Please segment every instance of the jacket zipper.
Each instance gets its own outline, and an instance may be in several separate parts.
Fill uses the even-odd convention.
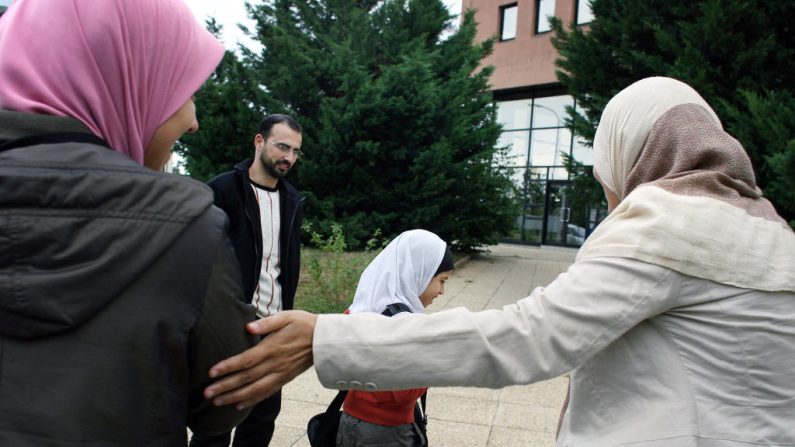
[[[254,277],[258,284],[261,268],[261,256],[259,252],[257,244],[256,231],[262,231],[257,229],[256,229],[252,218],[247,208],[248,195],[251,194],[251,185],[246,181],[248,177],[247,172],[243,179],[244,186],[244,199],[243,206],[245,214],[249,222],[252,233],[253,241],[254,241],[255,255]],[[257,269],[257,264],[260,264],[259,269]],[[257,286],[255,282],[255,290]]]
[[[290,223],[288,230],[287,245],[289,246],[290,241],[292,236],[292,228],[294,224],[295,218],[297,214],[299,208],[301,204],[305,201],[306,197],[302,196],[298,201],[292,215]]]

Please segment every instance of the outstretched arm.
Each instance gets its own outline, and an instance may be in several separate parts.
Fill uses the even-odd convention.
[[[210,378],[221,378],[205,389],[204,395],[217,406],[235,404],[240,409],[253,405],[271,395],[313,365],[312,347],[314,330],[317,316],[303,311],[286,311],[251,323],[246,326],[248,332],[258,335],[268,335],[255,346],[237,355],[217,363],[210,370]]]

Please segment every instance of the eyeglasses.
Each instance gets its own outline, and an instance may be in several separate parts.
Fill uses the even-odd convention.
[[[267,138],[264,138],[265,141],[270,143],[283,153],[288,154],[292,153],[297,158],[302,158],[303,152],[300,148],[296,148],[284,143],[280,142],[275,142]]]

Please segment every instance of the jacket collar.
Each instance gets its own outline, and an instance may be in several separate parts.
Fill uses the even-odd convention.
[[[0,109],[0,143],[7,141],[23,138],[44,133],[80,133],[93,134],[84,124],[74,118],[20,112]]]
[[[280,179],[277,183],[276,188],[283,197],[288,197],[293,201],[297,202],[301,200],[302,194],[285,179]],[[243,186],[247,187],[250,180],[248,172],[254,160],[252,157],[236,164],[233,169],[243,182]]]

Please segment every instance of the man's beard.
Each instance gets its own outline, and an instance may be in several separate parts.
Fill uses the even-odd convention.
[[[290,164],[282,161],[276,162],[268,158],[264,153],[260,157],[260,161],[268,174],[277,179],[284,178],[289,172],[291,168]],[[281,171],[277,169],[277,165],[285,165],[289,167],[285,170]]]

